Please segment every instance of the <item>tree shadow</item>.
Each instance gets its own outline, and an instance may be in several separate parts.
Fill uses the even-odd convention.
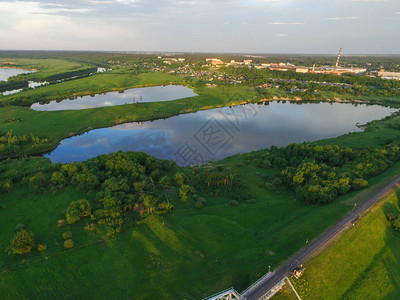
[[[382,237],[384,241],[384,247],[378,252],[374,256],[371,261],[353,283],[342,296],[343,299],[400,299],[400,232],[395,231],[386,218],[387,213],[393,213],[395,216],[400,214],[399,204],[400,194],[400,189],[396,187],[395,194],[396,196],[384,203],[381,208],[385,218],[382,223],[377,223],[387,227],[384,229],[384,236]],[[377,218],[384,216],[377,214]]]

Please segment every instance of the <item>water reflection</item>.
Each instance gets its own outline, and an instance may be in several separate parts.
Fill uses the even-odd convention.
[[[86,96],[71,100],[67,99],[60,101],[52,101],[46,104],[35,103],[30,108],[39,111],[71,110],[76,110],[99,107],[121,105],[131,103],[163,101],[169,101],[184,98],[198,96],[193,90],[185,86],[169,85],[167,86],[159,86],[142,88],[138,88],[126,90],[122,93],[120,92],[112,92],[105,94],[99,94],[91,96]]]
[[[196,164],[210,160],[218,160],[231,155],[269,147],[273,145],[280,146],[295,142],[311,141],[338,136],[350,132],[361,130],[355,124],[383,118],[397,110],[380,106],[355,105],[342,103],[319,103],[298,105],[290,103],[278,103],[274,102],[267,105],[248,105],[216,109],[178,116],[163,120],[159,120],[140,123],[129,123],[106,128],[93,130],[79,136],[72,137],[62,141],[59,147],[46,156],[54,162],[68,163],[74,161],[82,161],[98,155],[119,151],[143,151],[158,158],[175,160],[180,165]]]
[[[19,74],[25,74],[34,72],[35,71],[21,70],[23,69],[9,68],[0,68],[0,81],[7,81],[9,77],[15,76]]]

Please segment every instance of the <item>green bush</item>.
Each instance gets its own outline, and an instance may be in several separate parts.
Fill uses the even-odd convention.
[[[245,203],[251,204],[255,204],[257,202],[256,199],[249,199],[245,201],[247,202]]]
[[[400,219],[399,217],[391,221],[392,226],[396,231],[400,231]]]
[[[180,186],[182,186],[184,183],[184,178],[182,174],[183,173],[179,173],[179,172],[175,174],[174,178],[176,183]]]
[[[29,253],[34,246],[34,234],[31,232],[29,232],[24,229],[18,231],[12,240],[10,246],[10,250],[11,254],[17,254],[21,255]]]
[[[159,181],[159,182],[161,185],[170,186],[172,183],[172,179],[168,176],[166,175],[162,177]]]
[[[38,248],[38,251],[42,252],[46,250],[47,248],[47,246],[43,244],[39,244],[37,250]]]
[[[81,217],[85,217],[90,215],[91,211],[91,206],[89,202],[85,199],[80,199],[82,200],[73,201],[71,202],[66,211],[66,220],[68,224],[73,224],[79,221]]]
[[[392,221],[396,219],[398,217],[396,215],[390,212],[386,214],[386,216],[388,220],[388,221]]]
[[[271,183],[270,182],[266,182],[265,184],[265,188],[266,186],[267,190],[274,191],[275,190],[275,186]]]
[[[199,209],[203,207],[203,203],[201,201],[197,201],[194,203],[194,207]]]
[[[2,191],[6,193],[10,192],[12,189],[13,188],[12,181],[8,180],[0,184],[1,188]]]
[[[17,225],[15,229],[16,232],[20,231],[26,228],[24,224],[20,223],[18,224]]]
[[[282,184],[282,180],[278,177],[276,177],[272,182],[273,185],[278,186]]]
[[[239,201],[235,200],[231,200],[227,203],[231,206],[238,206],[239,205]]]
[[[63,239],[68,240],[66,239],[71,239],[72,237],[72,232],[68,231],[67,232],[63,232],[63,233],[62,235]]]
[[[64,243],[64,248],[69,249],[74,247],[74,241],[71,239],[67,239]]]
[[[271,167],[271,162],[267,159],[263,160],[260,164],[260,168],[261,167],[265,169],[267,169]]]
[[[94,231],[96,229],[96,225],[93,223],[87,225],[83,228],[87,231]]]
[[[358,190],[364,188],[368,186],[368,181],[367,181],[363,179],[357,178],[353,180],[352,185],[352,186],[354,190]]]

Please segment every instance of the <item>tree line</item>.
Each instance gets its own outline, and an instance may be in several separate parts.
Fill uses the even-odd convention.
[[[16,135],[11,129],[5,134],[0,133],[0,158],[10,157],[20,155],[25,155],[30,154],[48,149],[49,145],[53,142],[51,140],[45,137],[41,137],[35,136],[31,134]]]
[[[29,83],[27,78],[20,74],[19,75],[13,76],[7,79],[9,80],[5,81],[0,81],[0,93],[2,93],[8,91],[26,88],[28,87]]]
[[[326,203],[334,201],[339,195],[343,195],[353,190],[358,190],[368,186],[368,179],[382,173],[396,162],[400,160],[400,147],[396,144],[392,144],[388,145],[383,148],[373,149],[361,149],[343,148],[335,145],[319,146],[307,144],[291,144],[286,147],[277,148],[273,146],[267,151],[260,152],[252,155],[257,157],[260,168],[273,168],[280,170],[276,177],[275,185],[283,184],[286,187],[294,191],[298,199],[310,203]]]

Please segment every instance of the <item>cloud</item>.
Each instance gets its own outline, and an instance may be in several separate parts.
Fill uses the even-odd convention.
[[[400,14],[398,0],[383,1],[371,0],[338,0],[328,1],[306,0],[157,0],[146,1],[140,0],[0,0],[0,49],[55,49],[145,51],[196,51],[241,52],[254,51],[277,52],[281,51],[302,53],[306,52],[321,53],[331,53],[338,43],[344,46],[349,52],[376,53],[400,53],[400,42],[397,31],[388,29],[398,26]],[[270,40],[261,40],[260,36],[269,36]],[[237,43],[239,35],[244,42]],[[348,26],[354,23],[364,26]],[[380,18],[386,18],[384,23]],[[371,43],[372,38],[377,42]]]
[[[302,25],[306,23],[301,22],[272,22],[268,24],[273,25]]]
[[[325,20],[351,20],[360,19],[360,17],[358,16],[353,16],[349,17],[332,17],[322,18]]]
[[[139,2],[141,1],[139,0],[116,0],[117,3],[128,5],[132,5],[134,6]]]
[[[108,0],[86,0],[85,2],[91,5],[109,5],[114,3],[114,1]]]
[[[135,36],[135,31],[130,28],[120,27],[109,18],[107,23],[102,17],[87,15],[88,12],[93,12],[96,10],[82,7],[67,7],[63,5],[58,5],[35,2],[31,1],[25,2],[18,1],[14,2],[9,1],[0,3],[0,37],[3,49],[75,49],[79,47],[81,49],[89,49],[91,44],[95,47],[105,43],[103,42],[107,40],[111,43],[116,38],[125,38]],[[118,35],[114,34],[118,31]]]

